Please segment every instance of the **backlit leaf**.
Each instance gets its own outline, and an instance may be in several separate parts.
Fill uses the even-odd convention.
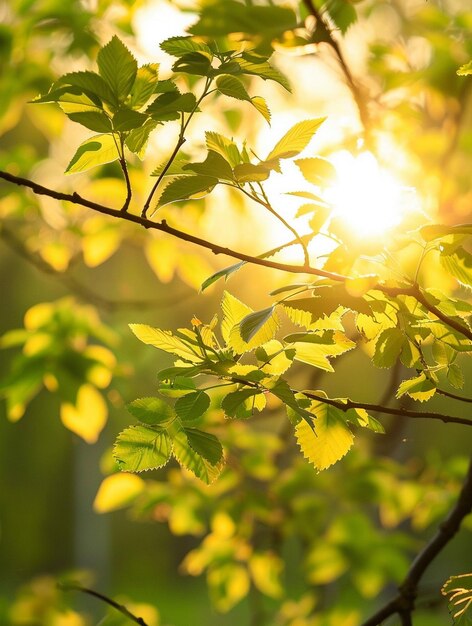
[[[118,159],[119,155],[114,137],[110,134],[100,134],[89,138],[80,145],[71,161],[66,169],[66,173],[73,173],[85,171],[93,167],[114,161]]]
[[[203,291],[215,282],[221,278],[225,278],[225,282],[231,274],[239,270],[246,262],[240,262],[224,269],[220,270],[212,275],[203,282],[201,286],[201,291]]]
[[[91,93],[95,95],[101,100],[113,106],[117,106],[118,100],[110,87],[104,79],[97,73],[89,71],[80,71],[66,74],[56,81],[55,86],[69,85],[81,88],[87,93]]]
[[[143,479],[133,474],[117,473],[106,477],[102,482],[95,497],[93,505],[94,510],[99,513],[105,513],[119,509],[129,505],[145,488],[145,483]]]
[[[440,255],[440,261],[442,266],[462,284],[472,288],[472,255],[464,248],[460,246],[454,250],[454,252],[450,254],[445,252]]]
[[[100,392],[97,391],[95,387],[89,384],[82,384],[79,389],[75,405],[71,403],[64,403],[61,405],[60,414],[63,424],[70,430],[82,438],[88,443],[95,443],[107,420],[108,412],[107,406]]]
[[[377,367],[384,368],[389,368],[393,366],[397,360],[399,356],[406,338],[404,332],[398,328],[390,328],[383,331],[379,336],[376,343],[374,356],[373,357],[373,362]]]
[[[97,57],[97,62],[100,74],[109,86],[114,94],[121,103],[131,91],[137,74],[137,63],[135,58],[117,36],[113,36],[109,43],[100,50]]]
[[[245,342],[249,342],[252,338],[271,318],[274,312],[274,306],[262,310],[251,313],[244,317],[239,324],[240,333],[242,338]]]
[[[396,395],[397,399],[406,394],[413,399],[421,401],[421,402],[426,401],[433,397],[436,391],[436,385],[422,372],[419,376],[403,381],[399,386]]]
[[[155,93],[155,88],[158,82],[158,75],[159,65],[155,63],[143,65],[142,67],[138,68],[136,78],[130,96],[129,106],[133,109],[138,109],[145,105],[153,94]]]
[[[170,203],[187,200],[195,196],[201,197],[211,191],[218,182],[217,178],[209,176],[197,175],[199,176],[183,176],[177,177],[166,186],[161,195],[158,202],[157,207],[160,207]]]
[[[185,428],[185,433],[189,443],[192,448],[196,452],[213,465],[217,465],[222,459],[223,453],[223,449],[219,440],[214,435],[195,428]]]
[[[241,162],[241,156],[239,150],[233,141],[215,132],[209,131],[205,133],[207,149],[215,152],[221,155],[233,168]]]
[[[278,70],[271,65],[264,57],[258,58],[255,54],[247,55],[243,54],[241,58],[233,59],[239,66],[241,73],[245,74],[258,76],[264,80],[271,80],[278,83],[290,92],[291,90],[290,84],[286,77]]]
[[[317,417],[314,421],[315,433],[305,421],[300,421],[295,428],[297,441],[305,457],[320,471],[328,468],[344,456],[352,446],[354,437],[346,423],[342,411],[329,405],[318,402],[312,402],[310,409]]]
[[[472,60],[467,63],[463,65],[457,70],[457,74],[460,76],[467,76],[472,74]]]
[[[155,397],[148,397],[135,400],[127,405],[128,411],[137,419],[141,422],[150,425],[159,425],[165,427],[174,419],[174,413],[172,409],[167,403],[160,399]]]
[[[313,136],[326,118],[322,117],[317,119],[301,121],[294,125],[279,141],[268,155],[266,160],[291,158],[301,152],[307,147]]]
[[[136,128],[127,134],[125,141],[126,147],[140,158],[144,158],[144,154],[147,146],[150,134],[157,126],[158,122],[152,119],[147,119],[143,125],[138,128]]]
[[[210,149],[204,162],[198,163],[189,163],[183,166],[183,170],[190,170],[200,175],[216,177],[219,179],[233,181],[233,172],[231,167],[225,158],[218,153]]]
[[[213,58],[213,54],[210,48],[204,43],[190,36],[178,36],[167,39],[160,44],[161,49],[171,56],[181,57],[191,52],[204,52],[209,58]]]
[[[171,456],[172,448],[172,442],[169,436],[165,430],[159,427],[153,428],[149,426],[142,425],[132,426],[122,431],[118,436],[115,443],[113,451],[113,455],[121,471],[138,472],[154,469],[158,469],[166,464]]]
[[[206,412],[210,405],[210,397],[203,391],[198,391],[188,393],[177,400],[175,406],[175,410],[178,416],[184,421],[189,421],[197,419]]]
[[[113,117],[113,126],[115,131],[123,132],[128,131],[142,127],[148,118],[147,116],[142,113],[133,110],[126,107],[121,107]]]
[[[239,183],[254,182],[261,182],[270,177],[270,169],[265,166],[264,163],[257,164],[247,163],[242,163],[234,166],[234,176]]]
[[[222,402],[222,409],[227,417],[243,419],[250,417],[253,413],[253,407],[254,397],[261,393],[258,389],[241,389],[230,393],[225,396]]]
[[[448,597],[449,610],[454,620],[454,626],[472,626],[472,573],[455,576],[451,576],[442,587],[441,592],[444,596]]]
[[[170,91],[159,95],[147,108],[145,112],[157,121],[179,120],[181,112],[192,112],[196,107],[196,97],[191,93],[187,93],[181,94],[175,91]]]
[[[174,354],[188,361],[194,362],[198,362],[202,360],[203,356],[199,348],[192,347],[181,339],[175,336],[169,331],[162,330],[143,324],[129,324],[130,328],[139,340],[146,344],[151,345],[169,353]]]
[[[197,442],[197,437],[187,436],[186,432],[182,429],[177,432],[173,438],[174,447],[173,451],[176,458],[180,464],[194,474],[194,475],[207,484],[211,484],[219,475],[223,465],[221,456],[219,462],[213,463],[197,451],[193,446],[198,447],[201,451],[201,441]],[[205,451],[210,457],[210,449],[215,453],[217,446],[213,443],[206,446]]]
[[[333,165],[325,159],[318,157],[310,158],[299,159],[295,161],[305,179],[310,183],[319,186],[324,187],[332,185],[336,180],[336,171]]]

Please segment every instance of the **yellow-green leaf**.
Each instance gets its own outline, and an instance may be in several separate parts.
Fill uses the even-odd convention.
[[[346,455],[353,443],[354,436],[347,425],[342,412],[336,408],[320,402],[312,402],[310,410],[315,416],[314,424],[315,432],[306,421],[300,421],[295,428],[297,441],[305,457],[320,471],[329,467]]]
[[[65,171],[69,173],[83,172],[93,167],[118,160],[119,156],[115,139],[112,134],[99,134],[88,139],[80,145]]]

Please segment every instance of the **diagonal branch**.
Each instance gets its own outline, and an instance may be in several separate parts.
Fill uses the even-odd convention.
[[[349,399],[345,401],[336,400],[323,397],[309,391],[301,392],[307,397],[323,403],[328,404],[345,412],[351,409],[362,409],[369,411],[415,419],[427,419],[438,420],[447,423],[454,423],[472,426],[472,420],[433,412],[421,411],[416,411],[400,408],[394,408],[376,404],[359,402],[355,402]]]
[[[472,459],[471,459],[467,475],[458,499],[445,520],[440,524],[436,533],[416,557],[411,565],[407,574],[400,586],[398,595],[383,606],[372,616],[364,622],[361,626],[378,626],[386,619],[392,615],[397,614],[401,617],[402,624],[407,625],[412,623],[412,614],[415,608],[415,602],[419,583],[428,567],[457,533],[464,518],[472,512]]]
[[[345,282],[349,277],[310,266],[282,263],[266,259],[264,254],[257,256],[246,254],[217,244],[170,226],[165,220],[155,222],[146,218],[99,204],[81,197],[77,192],[69,194],[52,190],[30,180],[0,171],[0,178],[17,185],[29,188],[38,195],[45,195],[58,200],[67,201],[115,218],[123,219],[140,225],[147,229],[154,229],[171,235],[181,240],[189,242],[209,250],[216,254],[223,254],[252,264],[296,274],[305,274],[327,278],[336,282]],[[472,341],[472,329],[453,318],[447,316],[428,300],[416,283],[405,287],[391,287],[381,284],[372,287],[394,298],[400,295],[408,295],[413,297],[429,311],[444,323]]]
[[[112,599],[94,590],[73,584],[59,584],[59,588],[65,591],[70,591],[72,590],[79,591],[92,596],[102,601],[111,606],[131,620],[138,624],[140,626],[147,626],[147,624],[142,617],[138,617],[128,610],[125,606],[118,603]]]

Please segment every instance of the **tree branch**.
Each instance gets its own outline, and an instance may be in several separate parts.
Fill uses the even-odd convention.
[[[459,498],[447,517],[440,525],[436,533],[414,560],[405,578],[399,587],[399,594],[383,606],[361,626],[378,626],[391,615],[398,613],[405,625],[412,624],[411,616],[414,611],[418,585],[426,570],[433,561],[457,533],[464,518],[471,513],[472,509],[472,458]]]
[[[334,52],[337,58],[345,77],[359,112],[359,117],[365,133],[366,143],[369,143],[370,127],[370,118],[367,106],[360,88],[354,79],[350,69],[345,59],[341,49],[330,28],[317,8],[312,0],[302,0],[308,12],[316,19],[316,23],[324,37],[324,41],[329,45]]]
[[[335,407],[345,412],[351,409],[363,409],[369,411],[417,419],[422,418],[442,421],[445,423],[454,423],[472,426],[472,421],[465,418],[455,417],[433,412],[419,411],[415,411],[399,408],[393,408],[371,403],[355,402],[349,399],[345,401],[336,400],[323,397],[308,391],[301,391],[307,397]]]
[[[345,282],[349,277],[310,266],[282,263],[266,259],[267,253],[257,256],[249,255],[217,244],[170,226],[165,220],[155,222],[147,218],[105,206],[83,198],[77,193],[68,194],[49,189],[30,180],[0,171],[0,178],[17,185],[29,188],[38,195],[45,195],[58,200],[67,201],[115,218],[124,219],[140,225],[148,229],[154,229],[171,235],[177,238],[194,244],[209,250],[216,254],[223,254],[245,262],[291,273],[312,275],[327,278],[336,282]],[[442,313],[437,307],[430,303],[417,284],[406,287],[389,287],[385,285],[379,284],[372,287],[392,297],[400,295],[411,295],[428,310],[444,323],[472,341],[472,330],[468,327]]]
[[[73,584],[58,584],[59,588],[66,591],[76,590],[87,594],[99,599],[119,611],[129,619],[141,626],[147,626],[147,624],[142,617],[138,617],[128,610],[125,606],[118,603],[112,599],[94,590]]]

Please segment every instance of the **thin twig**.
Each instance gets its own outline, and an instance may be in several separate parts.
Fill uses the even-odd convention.
[[[392,615],[399,614],[404,625],[412,624],[411,615],[415,608],[415,601],[417,596],[418,586],[426,570],[434,560],[457,533],[464,518],[472,512],[472,459],[471,459],[466,477],[458,499],[448,516],[439,526],[435,534],[413,561],[405,578],[399,587],[399,594],[383,606],[372,616],[364,622],[361,626],[379,626],[386,619]]]
[[[58,587],[64,591],[79,591],[97,598],[116,609],[128,618],[141,626],[148,626],[144,619],[135,615],[126,608],[125,606],[118,603],[112,599],[97,591],[74,584],[59,584]]]
[[[247,254],[225,247],[172,227],[164,220],[158,222],[136,215],[118,210],[84,199],[77,193],[68,194],[49,189],[30,180],[0,171],[0,177],[14,184],[32,189],[34,193],[73,203],[112,217],[124,219],[140,225],[148,229],[153,229],[164,232],[184,241],[189,242],[209,250],[216,254],[223,254],[240,260],[249,263],[296,274],[307,274],[327,278],[337,282],[345,282],[349,277],[310,266],[303,266],[266,260],[265,254],[257,256]],[[442,313],[437,307],[430,303],[418,285],[414,284],[406,287],[391,287],[381,284],[372,287],[394,298],[400,295],[408,295],[413,297],[445,324],[472,341],[472,331],[469,327]]]
[[[208,94],[208,91],[211,84],[211,79],[207,78],[203,91],[189,115],[185,123],[184,120],[184,113],[181,114],[181,127],[178,139],[175,147],[167,162],[152,188],[144,205],[141,215],[145,219],[153,197],[160,183],[174,161],[180,149],[186,140],[184,135],[188,127],[193,116],[197,111],[200,104]]]
[[[465,418],[455,417],[433,412],[421,411],[416,411],[400,408],[393,408],[376,404],[359,402],[355,402],[349,399],[345,401],[335,400],[323,397],[308,391],[301,392],[307,397],[332,406],[346,412],[351,409],[362,409],[369,411],[416,419],[422,418],[442,421],[445,423],[456,423],[464,425],[472,426],[472,421]]]
[[[334,52],[345,76],[349,87],[359,112],[359,116],[363,127],[366,138],[366,143],[368,143],[370,128],[370,116],[361,90],[354,79],[350,69],[345,59],[342,51],[330,28],[317,8],[312,0],[303,0],[305,6],[307,10],[316,20],[317,26],[324,36],[324,42],[328,44]]]
[[[448,392],[448,391],[437,388],[435,392],[446,397],[467,403],[472,403],[472,398],[469,398],[452,393]]]

